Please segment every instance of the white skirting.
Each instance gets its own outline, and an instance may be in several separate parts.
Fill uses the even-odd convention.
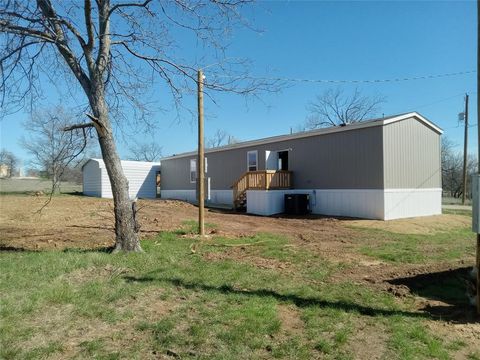
[[[387,220],[402,218],[434,215],[441,214],[441,188],[432,188],[428,189],[329,189],[317,189],[273,190],[269,191],[257,190],[247,190],[247,213],[267,216],[284,212],[284,194],[302,193],[310,195],[310,208],[313,214],[317,214]],[[196,202],[196,190],[161,190],[162,199],[176,199],[191,202]],[[210,200],[206,203],[233,205],[233,190],[210,190]]]
[[[196,202],[196,190],[161,190],[161,199],[173,199],[186,201],[191,202]],[[233,205],[233,190],[211,190],[209,194],[209,199],[207,199],[206,203],[229,205]]]
[[[387,220],[400,218],[422,216],[441,214],[441,189],[388,189],[384,190],[378,189],[331,189],[327,190],[321,189],[309,190],[295,189],[297,190],[275,190],[271,191],[251,190],[247,191],[247,212],[260,215],[271,215],[284,212],[284,194],[306,193],[310,195],[310,208],[313,214],[318,214]]]
[[[196,190],[161,190],[161,198],[164,199],[170,199],[181,200],[189,202],[195,202],[196,200]]]
[[[431,188],[429,189],[385,189],[385,213],[384,220],[412,217],[435,215],[441,214],[441,200],[442,188]]]
[[[211,197],[206,201],[213,204],[232,205],[233,203],[233,190],[211,190],[209,196]]]

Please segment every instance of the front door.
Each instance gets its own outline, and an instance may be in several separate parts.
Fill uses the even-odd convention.
[[[289,166],[289,162],[288,155],[289,151],[281,151],[279,152],[278,153],[278,170],[283,170],[288,171]]]
[[[155,176],[156,182],[156,196],[157,198],[161,197],[161,172],[159,171],[156,172],[156,178]]]

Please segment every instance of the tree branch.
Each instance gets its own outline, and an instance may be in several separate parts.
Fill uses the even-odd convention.
[[[120,3],[113,6],[112,7],[108,13],[107,19],[108,18],[117,10],[123,7],[141,7],[146,8],[147,6],[152,0],[147,0],[142,3],[136,3],[132,2],[126,3]]]
[[[83,129],[88,128],[95,127],[95,125],[92,121],[91,123],[77,124],[76,124],[62,128],[64,129],[61,130],[66,131],[71,131],[77,129]]]
[[[31,28],[15,25],[5,20],[0,20],[0,32],[3,32],[12,34],[32,37],[40,39],[47,42],[54,43],[55,39],[50,34]]]

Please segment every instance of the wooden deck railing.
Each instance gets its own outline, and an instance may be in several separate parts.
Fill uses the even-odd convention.
[[[252,171],[244,173],[233,185],[233,195],[235,203],[239,200],[242,195],[248,190],[253,189],[259,190],[280,189],[287,189],[291,187],[291,176],[292,172],[280,170],[261,170],[259,171]]]

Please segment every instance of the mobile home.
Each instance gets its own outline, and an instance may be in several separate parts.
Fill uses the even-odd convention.
[[[301,193],[309,194],[310,208],[313,213],[319,214],[388,220],[400,218],[441,214],[441,129],[417,112],[404,114],[352,124],[245,142],[206,150],[206,175],[207,201],[211,203],[245,206],[248,213],[263,215],[270,215],[284,211],[284,194]],[[162,198],[179,199],[194,202],[196,198],[196,151],[162,158]]]

